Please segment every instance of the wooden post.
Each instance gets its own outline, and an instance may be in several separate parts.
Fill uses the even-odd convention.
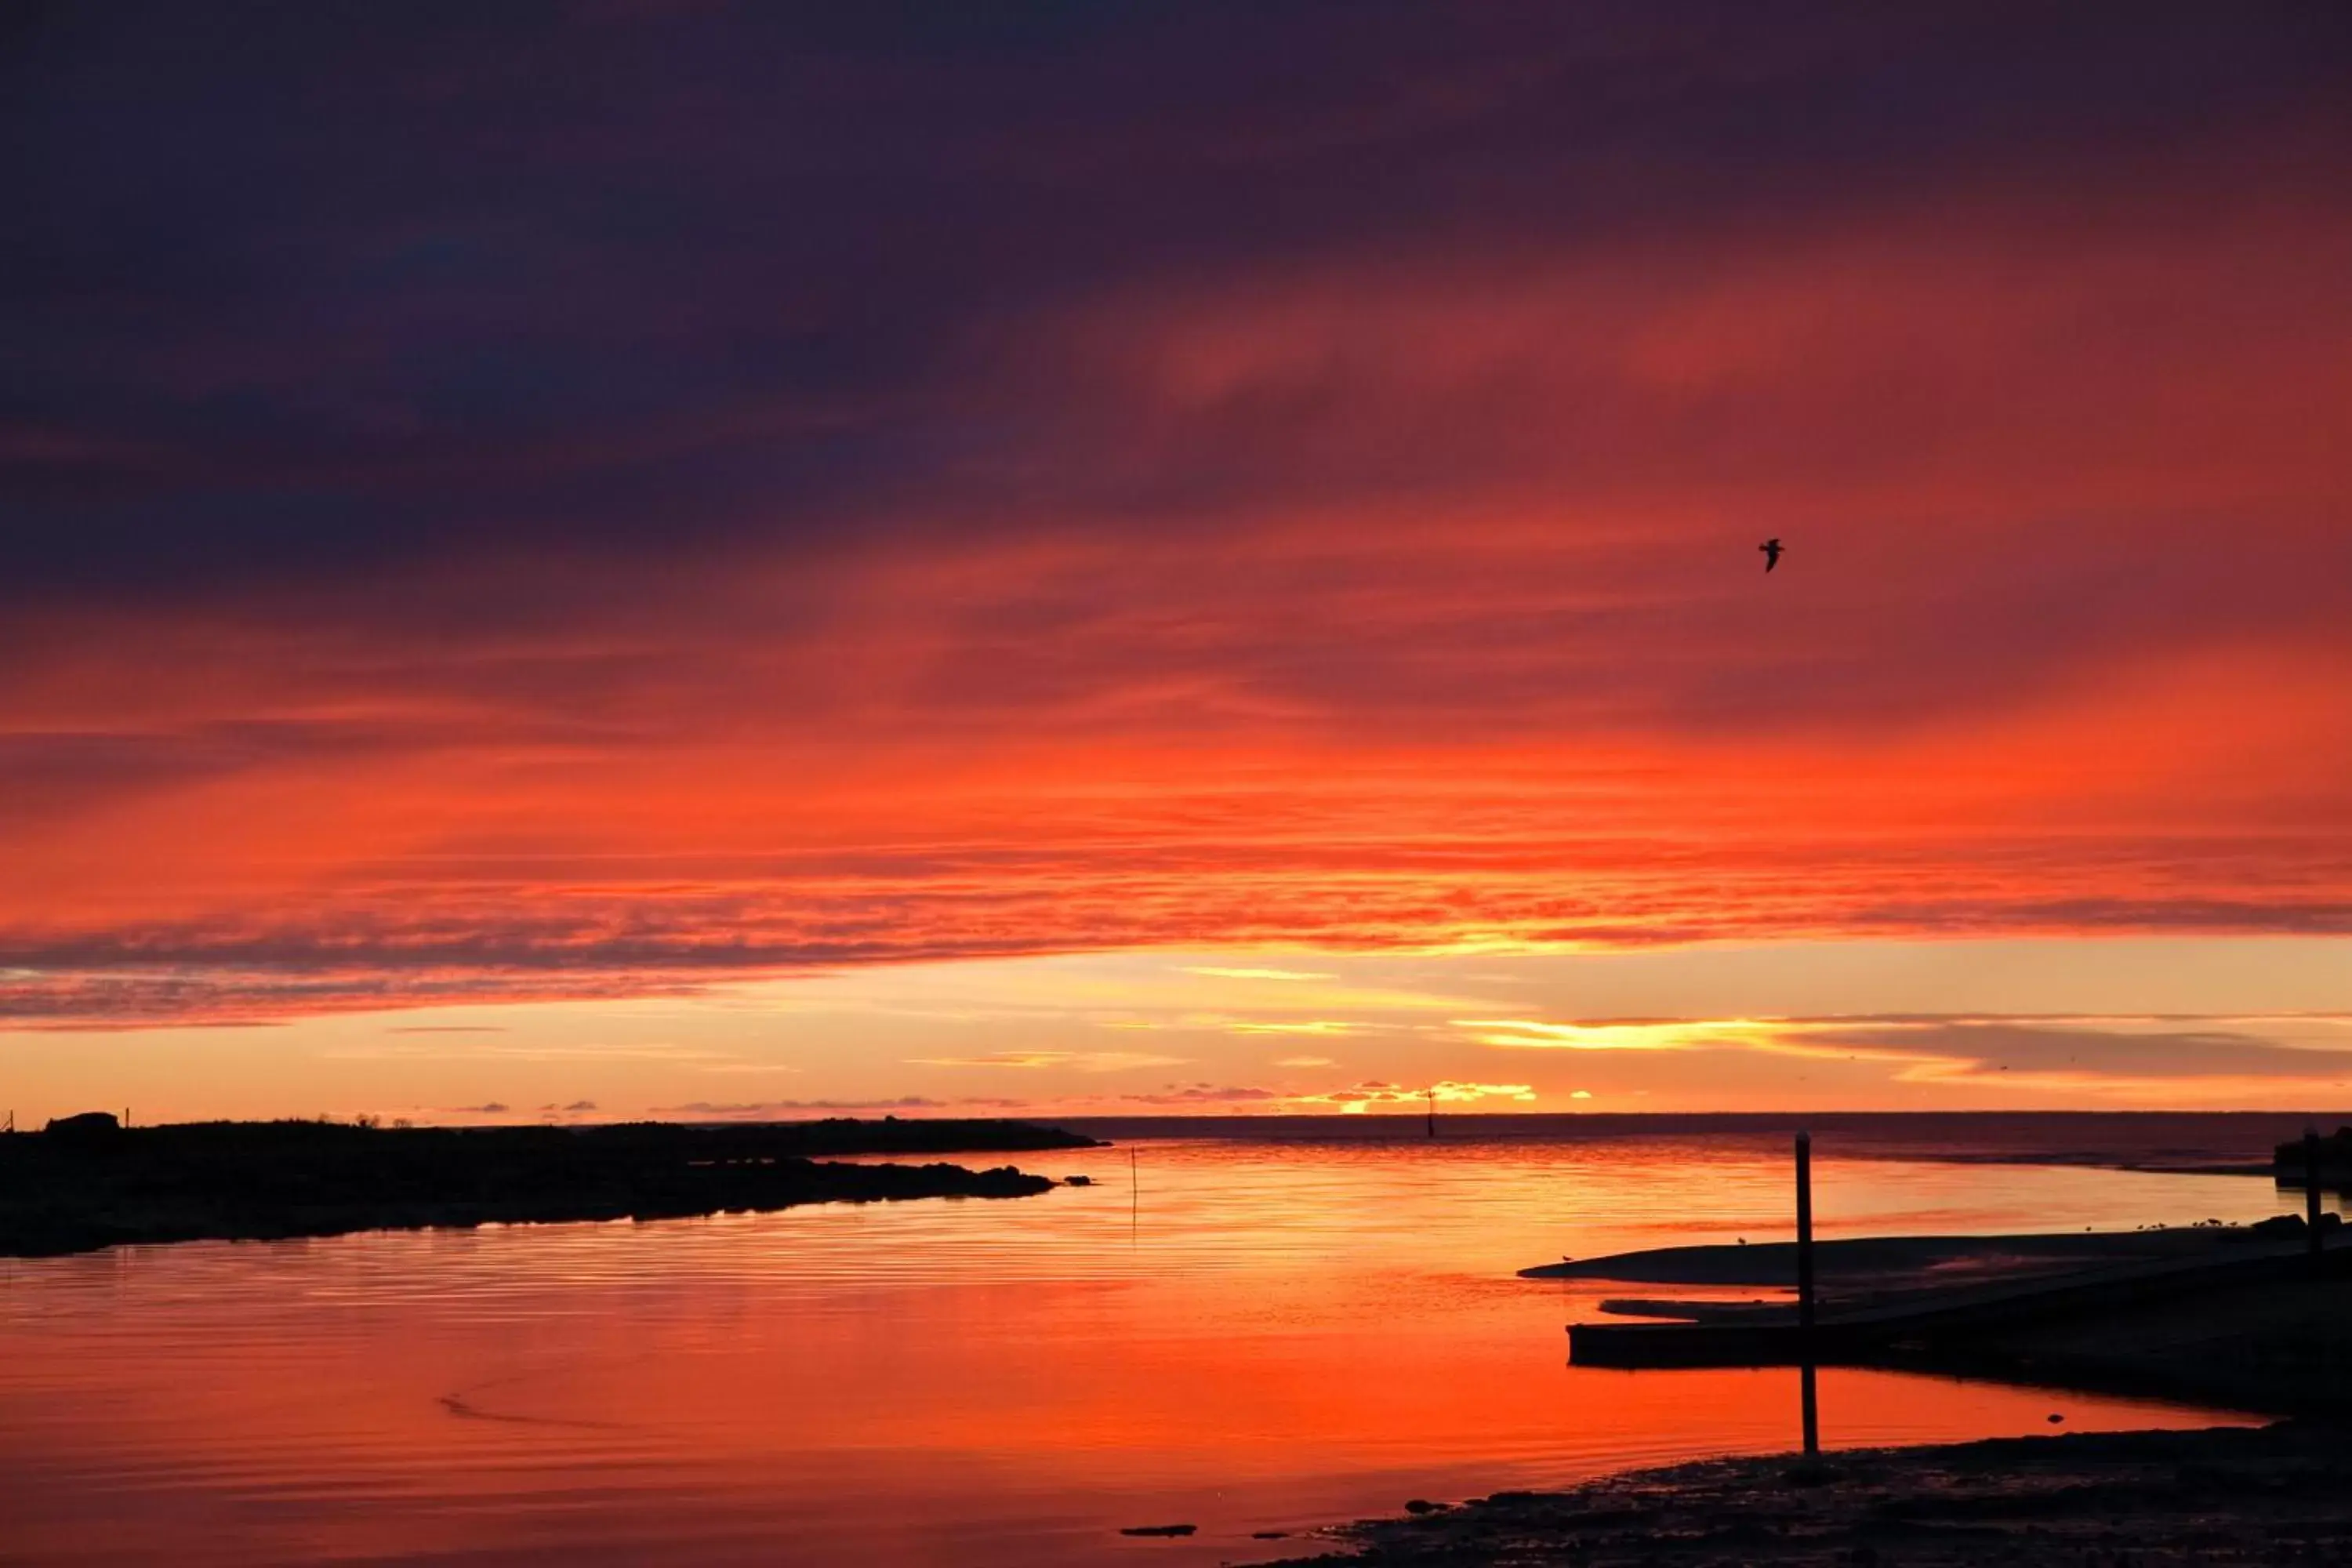
[[[1799,1132],[1795,1139],[1795,1159],[1801,1384],[1803,1448],[1809,1458],[1819,1454],[1817,1374],[1814,1349],[1815,1313],[1810,1133]]]
[[[2306,1196],[2307,1246],[2311,1270],[2315,1277],[2320,1271],[2322,1246],[2321,1139],[2315,1127],[2307,1128],[2305,1139]]]

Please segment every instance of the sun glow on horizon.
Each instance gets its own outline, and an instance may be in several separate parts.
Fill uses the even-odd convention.
[[[133,1100],[146,1118],[360,1112],[419,1121],[786,1118],[831,1114],[974,1115],[1408,1113],[1441,1085],[1441,1102],[1488,1111],[2225,1106],[2304,1108],[2352,1101],[2352,963],[2340,941],[2115,941],[2101,944],[2048,942],[1710,946],[1562,955],[1324,954],[1310,964],[1255,954],[1150,952],[871,967],[625,1000],[507,1001],[291,1018],[259,1026],[78,1032],[70,1056],[21,1056],[14,1104],[24,1120]],[[1268,968],[1318,977],[1269,981]]]

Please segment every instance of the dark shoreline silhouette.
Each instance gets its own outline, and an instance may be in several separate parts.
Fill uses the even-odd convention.
[[[2317,1138],[2315,1147],[2300,1138],[2276,1143],[2271,1166],[2279,1185],[2301,1188],[2312,1184],[2311,1153],[2317,1152],[2316,1183],[2323,1191],[2352,1192],[2352,1125],[2338,1126],[2332,1135]]]
[[[1333,1530],[1342,1550],[1264,1564],[1265,1568],[1463,1568],[1496,1563],[1702,1568],[1734,1563],[1773,1568],[1851,1568],[1857,1564],[2177,1564],[2254,1565],[2291,1560],[2339,1563],[2352,1531],[2352,1460],[2340,1426],[2293,1421],[2260,1427],[2000,1438],[1962,1445],[1836,1452],[1815,1461],[1788,1456],[1717,1460],[1625,1472],[1549,1492],[1513,1491]]]
[[[809,1156],[1027,1152],[1097,1147],[1097,1141],[1053,1128],[1009,1121],[829,1121],[700,1127],[653,1122],[592,1127],[385,1128],[318,1121],[215,1122],[126,1129],[96,1113],[55,1123],[45,1132],[0,1135],[0,1256],[50,1257],[124,1245],[205,1239],[270,1240],[374,1230],[594,1220],[678,1218],[828,1202],[1035,1195],[1056,1184],[1008,1165],[980,1172],[957,1164],[830,1163]]]

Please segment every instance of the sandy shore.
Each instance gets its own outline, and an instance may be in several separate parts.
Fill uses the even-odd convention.
[[[1824,1359],[1913,1367],[2149,1397],[2282,1416],[2352,1417],[2352,1247],[2331,1245],[2315,1274],[2305,1275],[2298,1244],[2230,1227],[2179,1227],[2121,1233],[1958,1237],[1870,1238],[1826,1243],[1819,1247]],[[1793,1278],[1793,1248],[1781,1246],[1663,1248],[1546,1268],[1531,1275],[1668,1285],[1717,1292],[1711,1300],[1612,1299],[1601,1303],[1604,1311],[1707,1323],[1769,1326],[1794,1320],[1786,1294],[1764,1301],[1727,1300],[1728,1289],[1780,1286]],[[1840,1324],[1864,1321],[1871,1312],[1927,1312],[1993,1300],[2010,1303],[1990,1316],[1902,1319],[1895,1329],[1864,1343],[1839,1339]],[[2283,1264],[2285,1273],[2204,1270],[2202,1260]],[[2112,1289],[2068,1290],[2078,1280],[2122,1281]]]
[[[1842,1453],[1811,1464],[1789,1458],[1717,1462],[1623,1475],[1555,1493],[1508,1493],[1423,1514],[1353,1525],[1337,1532],[1349,1551],[1290,1562],[1463,1568],[1475,1564],[1670,1567],[1765,1563],[1846,1568],[1933,1568],[1978,1563],[2065,1564],[2069,1568],[2164,1568],[2170,1564],[2352,1563],[2352,1428],[2290,1423],[2262,1428],[2006,1439],[1946,1447]]]
[[[1825,1241],[1817,1245],[1817,1292],[1824,1312],[1932,1304],[1979,1292],[2136,1268],[2163,1268],[2295,1248],[2296,1237],[2210,1223],[2116,1232],[2048,1233],[1974,1237],[1869,1237]],[[1797,1262],[1793,1242],[1751,1245],[1707,1245],[1651,1249],[1535,1267],[1519,1271],[1522,1278],[1675,1287],[1706,1293],[1690,1299],[1634,1295],[1604,1299],[1599,1305],[1604,1313],[1702,1322],[1769,1322],[1791,1316]]]
[[[1816,1267],[1822,1285],[1857,1284],[1876,1288],[1928,1286],[2058,1274],[2126,1262],[2188,1258],[2248,1241],[2248,1227],[2208,1224],[2125,1231],[1832,1239],[1816,1243]],[[1748,1245],[1697,1245],[1650,1249],[1536,1266],[1520,1271],[1521,1277],[1717,1287],[1793,1287],[1797,1277],[1794,1242],[1776,1241]]]

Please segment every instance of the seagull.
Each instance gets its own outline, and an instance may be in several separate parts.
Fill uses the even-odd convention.
[[[1767,557],[1766,573],[1770,573],[1777,565],[1784,548],[1780,539],[1775,536],[1758,547]]]

